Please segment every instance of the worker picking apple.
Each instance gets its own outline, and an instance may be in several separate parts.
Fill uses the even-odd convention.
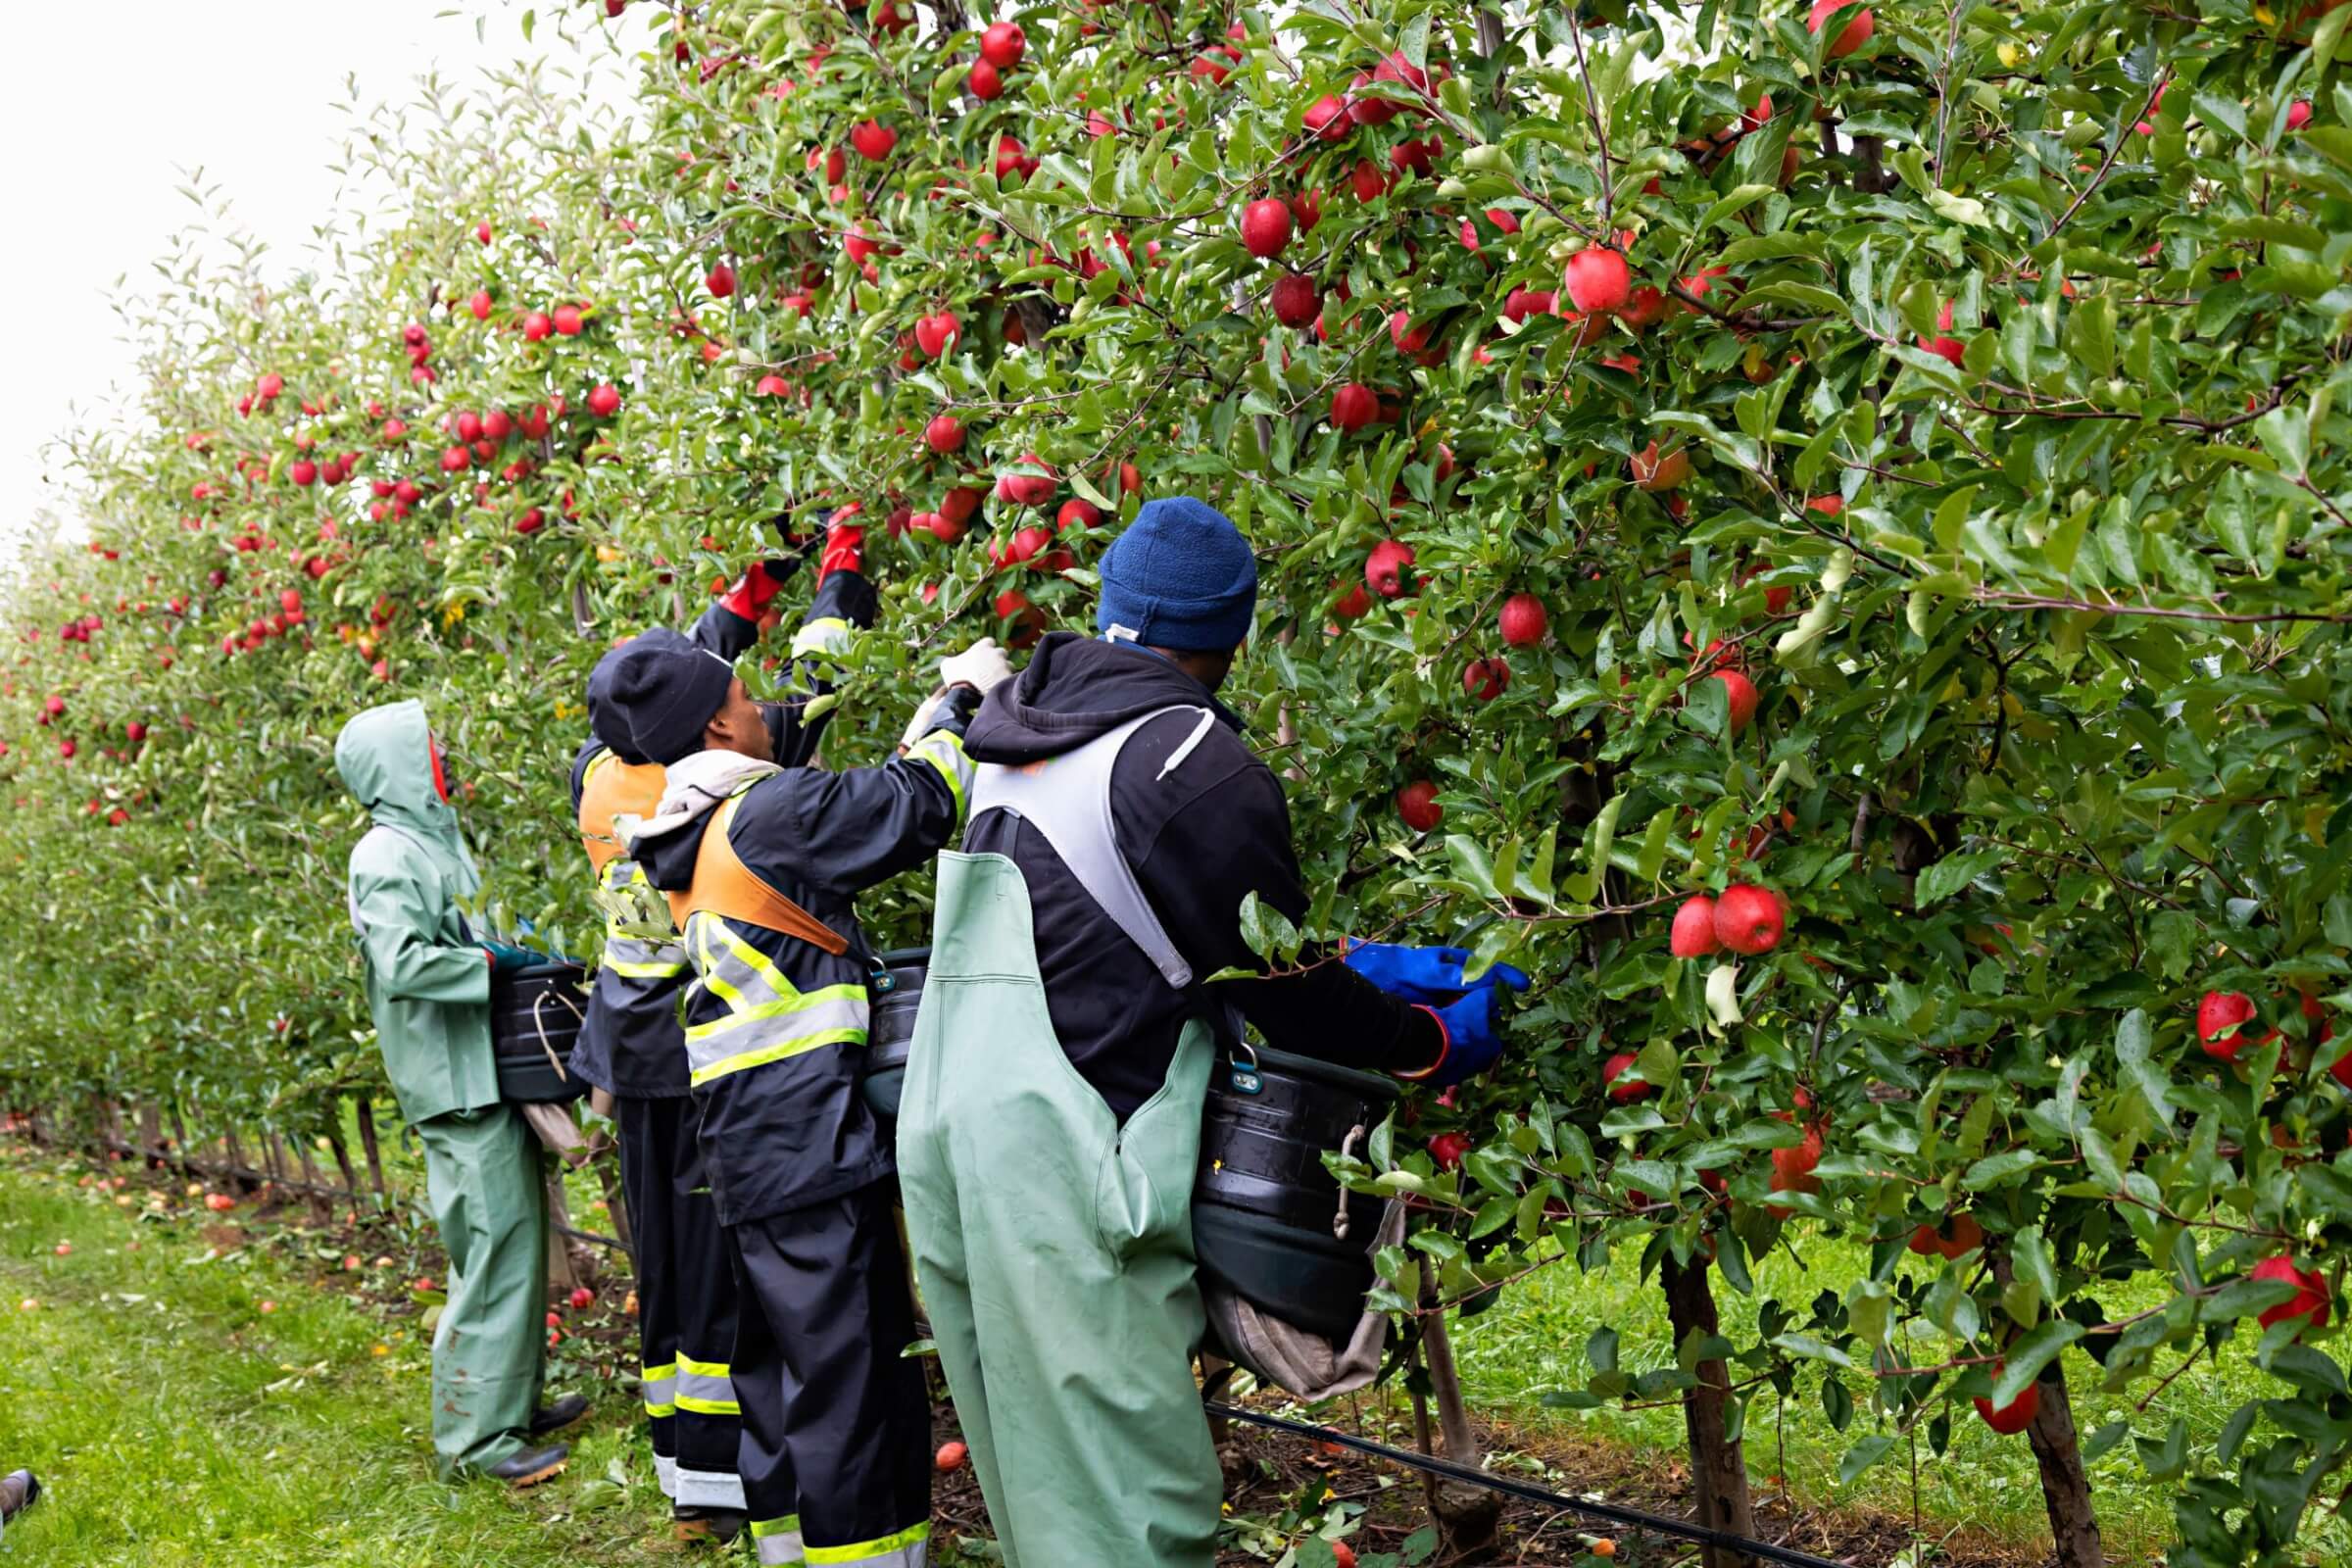
[[[1222,513],[1179,496],[1148,502],[1102,561],[1097,639],[1049,634],[1018,678],[994,687],[968,729],[970,819],[959,852],[941,856],[932,956],[901,1106],[899,1160],[923,1300],[1005,1562],[1030,1568],[1146,1560],[1187,1568],[1211,1565],[1223,1485],[1190,1360],[1206,1324],[1190,1206],[1212,1059],[1249,1022],[1275,1048],[1445,1086],[1487,1068],[1499,1056],[1498,993],[1527,982],[1504,968],[1466,981],[1461,952],[1376,946],[1305,955],[1276,975],[1243,939],[1239,913],[1247,896],[1298,922],[1308,910],[1281,786],[1214,696],[1253,626],[1258,575],[1250,544]],[[1260,971],[1259,978],[1207,980],[1227,967]]]
[[[733,1269],[738,1304],[729,1379],[743,1422],[737,1461],[756,1559],[770,1568],[809,1561],[873,1568],[920,1568],[927,1558],[932,1453],[928,1400],[920,1364],[901,1352],[917,1335],[891,1196],[894,1162],[890,1134],[859,1093],[869,1017],[865,949],[853,905],[855,896],[925,861],[962,823],[972,773],[960,737],[983,693],[1009,675],[1004,656],[988,638],[942,663],[942,689],[916,711],[901,754],[876,765],[828,770],[808,766],[809,730],[786,725],[787,750],[724,654],[690,637],[657,628],[607,655],[594,678],[635,755],[665,771],[654,812],[623,828],[624,850],[667,901],[692,978],[683,995],[683,1045],[705,1168]],[[825,549],[826,587],[856,580],[860,541],[853,529],[833,528]]]
[[[660,901],[639,899],[647,874],[623,846],[620,820],[654,815],[666,783],[663,766],[641,755],[610,686],[620,662],[607,659],[587,685],[591,733],[571,768],[571,800],[608,919],[603,953],[570,1068],[595,1088],[596,1104],[617,1123],[623,1186],[634,1235],[643,1399],[660,1485],[680,1540],[732,1542],[748,1524],[747,1501],[738,1466],[742,1415],[731,1376],[739,1308],[734,1270],[708,1176],[678,1006],[692,970]],[[852,627],[871,624],[876,594],[862,573],[856,524],[844,524],[825,540],[826,570],[793,648],[797,655],[832,646]],[[689,636],[695,645],[730,662],[750,649],[776,612],[771,607],[802,557],[757,563],[704,613]],[[762,708],[771,757],[796,767],[810,760],[826,719],[807,711],[824,686],[811,665],[806,694]]]

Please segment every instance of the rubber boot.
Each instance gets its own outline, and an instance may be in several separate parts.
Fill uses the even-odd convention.
[[[568,1446],[557,1443],[544,1448],[526,1448],[487,1468],[483,1473],[491,1478],[505,1483],[518,1490],[534,1486],[562,1473],[567,1465]]]

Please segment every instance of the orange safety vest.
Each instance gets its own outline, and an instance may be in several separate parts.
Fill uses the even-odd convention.
[[[665,769],[658,763],[629,764],[608,750],[591,761],[583,781],[578,824],[584,848],[594,869],[601,876],[610,862],[627,854],[613,827],[615,817],[628,813],[642,818],[654,816],[665,785]]]
[[[732,848],[728,834],[734,814],[744,796],[739,791],[713,812],[699,847],[691,887],[667,895],[676,927],[683,934],[693,913],[706,911],[806,940],[835,957],[848,953],[848,940],[751,871]]]

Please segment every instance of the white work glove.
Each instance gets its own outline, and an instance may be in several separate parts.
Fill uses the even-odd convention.
[[[963,651],[943,661],[940,669],[943,686],[968,685],[985,695],[996,686],[1010,678],[1012,673],[1005,655],[993,637],[984,637]]]
[[[897,748],[899,755],[904,756],[926,734],[934,727],[936,714],[948,696],[948,689],[944,688],[936,692],[919,704],[902,736]]]

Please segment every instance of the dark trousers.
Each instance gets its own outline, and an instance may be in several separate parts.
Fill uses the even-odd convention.
[[[799,1561],[804,1548],[828,1548],[826,1562],[893,1568],[923,1563],[930,1512],[930,1413],[921,1363],[901,1353],[916,1338],[906,1263],[887,1182],[828,1201],[730,1227],[742,1308],[735,1347],[736,1384],[744,1419],[739,1462],[761,1564]]]
[[[699,1116],[691,1097],[615,1100],[624,1190],[634,1230],[645,1399],[662,1492],[681,1507],[745,1508],[737,1462],[741,1421],[731,1373],[737,1319],[735,1280],[728,1242],[717,1219],[698,1142]]]

